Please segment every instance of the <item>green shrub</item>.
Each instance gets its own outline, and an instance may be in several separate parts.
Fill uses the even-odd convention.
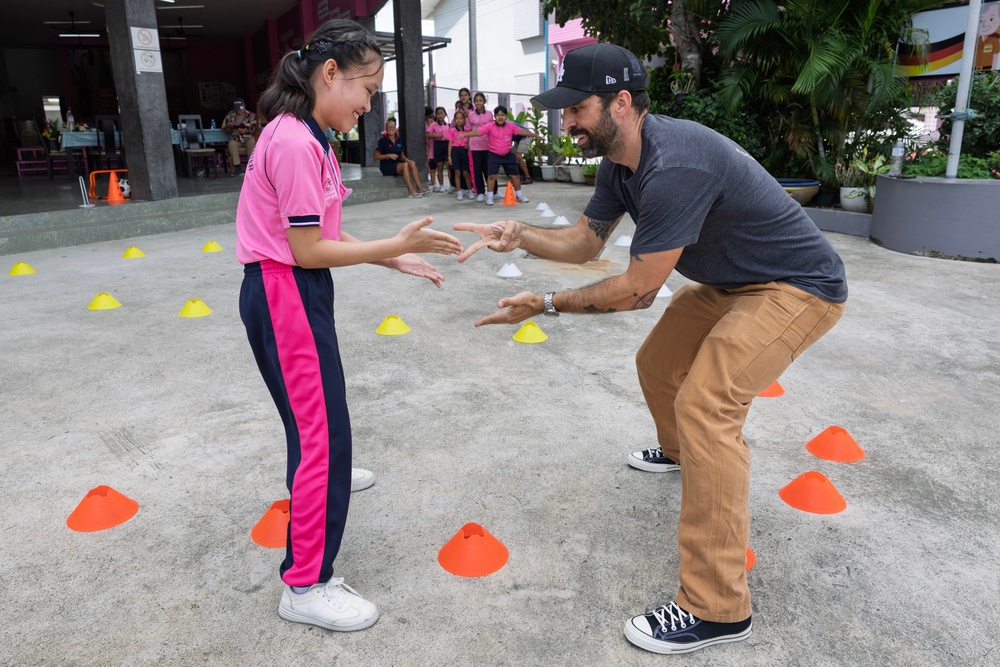
[[[916,161],[906,164],[904,168],[905,174],[912,176],[945,177],[948,159],[948,153],[932,148],[918,154]],[[965,179],[985,179],[991,177],[989,159],[966,154],[962,154],[959,159],[957,177]]]
[[[971,88],[971,98],[968,106],[978,113],[976,117],[964,123],[962,143],[962,158],[967,154],[979,158],[985,158],[1000,145],[1000,71],[990,71],[977,74],[973,77]],[[959,79],[957,77],[937,93],[936,97],[939,107],[938,116],[945,119],[940,129],[940,138],[937,145],[946,151],[949,149],[953,122],[949,117],[956,103],[957,89]]]

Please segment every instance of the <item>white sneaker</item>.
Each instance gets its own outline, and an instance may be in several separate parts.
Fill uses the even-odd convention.
[[[351,493],[366,489],[372,486],[375,481],[375,475],[371,472],[367,470],[358,468],[352,468],[352,476]]]
[[[285,585],[278,611],[280,617],[288,621],[313,625],[335,631],[352,631],[361,630],[371,626],[377,621],[379,614],[375,605],[361,597],[355,590],[343,583],[343,578],[334,578],[325,584],[315,584],[303,593],[294,593],[289,585]]]
[[[457,201],[462,201],[464,198],[464,190],[459,190],[457,196]]]
[[[484,195],[481,193],[477,195],[476,200],[478,202],[483,202],[484,200]]]
[[[494,197],[490,196],[486,198],[486,205],[489,206],[493,206],[494,204],[493,198]]]
[[[529,203],[530,200],[527,197],[522,194],[521,196],[516,197],[516,201],[520,203]]]

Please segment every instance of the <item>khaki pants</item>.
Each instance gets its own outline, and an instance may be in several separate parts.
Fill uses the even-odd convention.
[[[679,463],[682,489],[678,531],[680,562],[680,587],[675,602],[701,619],[716,622],[739,622],[752,615],[745,570],[745,555],[749,539],[749,450],[741,432],[752,400],[775,380],[806,349],[833,327],[843,312],[844,304],[833,304],[787,284],[773,282],[725,291],[700,285],[687,285],[679,290],[637,353],[636,363],[641,387],[657,429],[658,440],[664,455]]]
[[[240,165],[240,156],[239,151],[241,146],[246,147],[246,153],[248,157],[253,152],[255,145],[255,140],[253,136],[248,134],[245,142],[243,143],[231,139],[228,143],[228,149],[232,165],[234,168]]]

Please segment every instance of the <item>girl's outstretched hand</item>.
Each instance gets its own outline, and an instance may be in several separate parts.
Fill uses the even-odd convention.
[[[484,246],[498,252],[509,252],[521,246],[521,223],[513,220],[505,220],[489,224],[459,223],[452,226],[455,231],[466,231],[480,234],[480,239],[463,252],[457,259],[460,264]]]
[[[432,253],[448,255],[460,254],[463,249],[461,243],[454,237],[447,233],[426,228],[434,220],[429,216],[408,224],[402,228],[396,237],[403,244],[403,253]]]
[[[437,269],[416,254],[408,253],[395,258],[389,261],[390,266],[403,273],[427,279],[431,281],[436,287],[440,288],[444,277]]]

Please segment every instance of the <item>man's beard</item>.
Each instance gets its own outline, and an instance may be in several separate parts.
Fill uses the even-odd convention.
[[[588,140],[586,147],[581,147],[581,154],[586,158],[602,157],[608,154],[618,137],[618,128],[612,119],[610,113],[605,110],[601,115],[597,124],[592,131],[580,130],[571,131],[572,136],[585,135]]]

